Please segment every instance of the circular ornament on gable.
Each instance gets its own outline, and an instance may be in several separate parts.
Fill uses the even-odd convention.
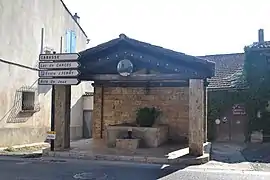
[[[133,65],[131,61],[127,59],[126,59],[119,61],[119,62],[117,66],[117,70],[120,75],[123,76],[127,77],[127,76],[131,75],[131,74],[133,71]]]

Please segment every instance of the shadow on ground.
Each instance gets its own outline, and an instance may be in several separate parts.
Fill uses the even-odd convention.
[[[247,143],[249,144],[241,143],[243,144],[237,143],[213,143],[212,146],[212,150],[211,159],[213,160],[222,162],[227,163],[232,163],[251,162],[255,162],[270,163],[270,153],[269,155],[270,149],[270,143],[256,144]]]
[[[270,144],[268,143],[264,143],[266,144],[247,144],[246,148],[241,151],[246,160],[250,162],[263,163],[270,163]]]

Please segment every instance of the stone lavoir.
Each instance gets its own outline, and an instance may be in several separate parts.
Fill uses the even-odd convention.
[[[92,130],[94,139],[101,139],[110,140],[107,131],[109,129],[113,131],[117,124],[127,124],[136,122],[136,112],[139,108],[148,107],[157,107],[162,113],[153,126],[144,130],[150,134],[159,134],[159,138],[159,142],[153,143],[156,147],[169,141],[173,141],[180,144],[186,141],[189,146],[191,155],[198,156],[203,155],[203,144],[206,140],[206,94],[207,78],[211,78],[214,74],[214,70],[215,64],[206,60],[167,49],[156,46],[130,38],[122,33],[118,38],[81,52],[79,60],[81,65],[80,70],[80,81],[94,81],[94,105],[92,119],[93,123]],[[132,127],[132,130],[136,135],[137,127]],[[156,130],[149,131],[150,128],[156,128]],[[116,136],[115,141],[120,138]],[[166,128],[161,129],[162,125]],[[131,127],[124,127],[127,129]]]
[[[101,132],[100,130],[102,126],[104,126],[102,133],[102,137],[106,136],[105,127],[112,125],[124,123],[134,123],[136,119],[136,113],[137,109],[145,107],[156,107],[161,110],[162,114],[156,123],[168,125],[169,129],[169,139],[180,142],[188,139],[189,115],[189,87],[154,87],[150,88],[148,93],[146,93],[144,88],[136,87],[104,87],[104,91],[102,95],[102,87],[95,87],[94,101],[94,115],[94,119],[99,119],[95,117],[100,115],[101,108],[96,108],[95,107],[101,107],[101,100],[103,100],[103,123],[101,126],[101,121],[94,122],[95,127],[93,137],[101,137]],[[105,97],[100,97],[103,95]]]

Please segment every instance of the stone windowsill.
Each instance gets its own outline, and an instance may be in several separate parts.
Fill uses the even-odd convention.
[[[23,113],[34,113],[38,111],[34,109],[35,110],[21,110],[18,112]]]

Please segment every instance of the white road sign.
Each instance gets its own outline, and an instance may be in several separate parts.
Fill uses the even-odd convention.
[[[56,79],[46,78],[41,78],[38,80],[38,84],[41,85],[76,85],[80,83],[81,82],[77,79],[73,78],[72,79],[70,78],[66,79],[68,78],[56,78],[58,79],[54,78]]]
[[[43,70],[39,71],[39,77],[76,77],[81,73],[77,70]]]
[[[81,56],[77,53],[59,53],[57,54],[40,54],[39,59],[39,61],[75,61]]]
[[[51,140],[55,140],[56,138],[56,132],[54,131],[49,131],[48,130],[46,139]]]
[[[78,62],[40,62],[39,65],[39,69],[71,69],[80,67],[80,63]]]

